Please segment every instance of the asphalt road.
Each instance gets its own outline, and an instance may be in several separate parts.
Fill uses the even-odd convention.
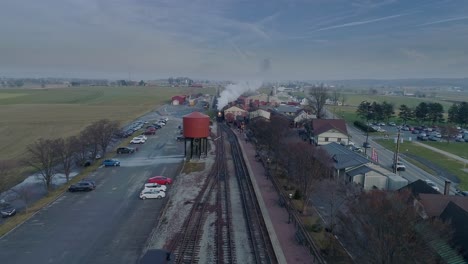
[[[155,136],[148,136],[148,141],[142,145],[138,145],[139,151],[134,154],[122,154],[115,157],[121,161],[121,167],[100,168],[91,176],[97,183],[96,190],[89,192],[64,194],[56,201],[42,210],[22,225],[0,239],[0,259],[2,263],[65,263],[69,264],[78,263],[135,263],[141,254],[151,230],[156,226],[165,201],[153,199],[143,201],[139,199],[139,193],[147,178],[156,175],[174,177],[178,174],[183,157],[183,145],[175,140],[177,126],[181,124],[181,119],[174,118],[169,120],[166,126],[157,132]],[[160,117],[159,112],[148,114],[144,119],[156,120]],[[171,195],[170,186],[167,195]]]

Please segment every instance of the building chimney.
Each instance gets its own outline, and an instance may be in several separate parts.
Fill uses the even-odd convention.
[[[449,195],[450,191],[450,189],[451,181],[445,180],[444,193],[444,195]]]

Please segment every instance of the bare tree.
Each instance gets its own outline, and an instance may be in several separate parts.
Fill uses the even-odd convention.
[[[270,126],[271,132],[269,140],[270,149],[275,160],[275,169],[277,172],[280,158],[283,154],[283,150],[281,142],[285,139],[289,131],[289,127],[290,121],[286,117],[278,115],[271,116]]]
[[[71,143],[73,147],[71,147],[75,150],[75,154],[74,158],[76,162],[79,166],[83,166],[90,158],[89,155],[89,151],[91,147],[91,144],[88,135],[83,131],[76,137],[71,138]]]
[[[447,143],[449,143],[451,139],[452,139],[459,133],[457,128],[454,125],[450,124],[447,124],[440,126],[440,130],[442,137],[442,138],[446,139]]]
[[[336,105],[338,105],[340,101],[341,95],[342,94],[338,91],[340,90],[334,89],[331,94],[331,99],[333,100],[333,104]]]
[[[341,94],[340,101],[341,101],[341,105],[344,106],[347,99],[347,98],[346,94]]]
[[[70,137],[66,139],[61,138],[57,139],[55,147],[56,154],[58,155],[58,162],[60,163],[62,170],[65,175],[67,183],[69,181],[69,177],[72,168],[75,155],[76,148],[75,147],[75,143],[78,139],[75,137]]]
[[[323,118],[325,115],[324,108],[326,101],[329,97],[327,89],[322,85],[317,87],[312,87],[310,91],[309,92],[310,97],[308,98],[314,107],[316,112],[317,118]]]
[[[109,145],[111,141],[113,136],[118,132],[119,128],[119,123],[116,121],[111,121],[107,119],[103,119],[94,124],[97,128],[99,145],[101,149],[103,155],[106,153],[108,145]]]
[[[35,142],[29,145],[27,148],[28,155],[25,161],[26,164],[38,170],[41,179],[46,187],[47,191],[50,191],[51,187],[52,181],[56,173],[56,163],[58,160],[58,156],[55,151],[57,142],[57,140],[53,139],[46,139],[40,138]]]
[[[32,202],[33,194],[32,188],[29,186],[23,185],[21,185],[11,189],[18,197],[20,199],[24,202],[25,206],[25,210],[27,214],[29,208],[29,204]]]
[[[312,191],[316,182],[322,179],[329,177],[331,170],[327,163],[325,163],[327,154],[319,150],[314,146],[299,140],[294,142],[290,142],[288,148],[289,148],[288,153],[293,154],[290,158],[292,161],[288,170],[294,179],[299,189],[302,196],[303,203],[302,214],[307,214],[306,210],[310,202]]]
[[[430,248],[427,244],[423,236],[430,234],[438,239],[448,239],[447,226],[438,221],[428,220],[422,220],[413,206],[410,192],[388,192],[377,190],[373,190],[368,192],[364,192],[359,195],[357,199],[350,200],[347,205],[349,211],[340,215],[341,224],[340,226],[344,231],[342,235],[347,240],[352,241],[353,253],[358,260],[359,258],[361,263],[380,263],[384,264],[397,263],[435,263],[436,259],[434,255],[430,253]]]
[[[81,142],[85,144],[88,152],[85,154],[84,158],[90,158],[93,160],[95,159],[98,153],[100,146],[100,138],[99,133],[100,135],[99,127],[96,122],[95,122],[85,128],[80,134],[80,138]]]

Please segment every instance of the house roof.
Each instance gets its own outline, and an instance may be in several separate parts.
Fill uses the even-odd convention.
[[[456,204],[454,202],[450,201],[440,216],[441,219],[445,221],[449,221],[455,232],[454,233],[452,239],[455,245],[459,247],[460,251],[464,258],[468,261],[468,228],[466,228],[466,223],[468,223],[468,212]]]
[[[323,133],[332,129],[335,129],[347,135],[348,134],[346,124],[344,120],[342,119],[313,119],[312,122],[312,127],[314,135],[319,135]]]
[[[464,210],[468,212],[468,197],[463,196],[447,195],[434,194],[421,193],[419,196],[420,203],[424,206],[424,210],[429,217],[440,216],[447,206],[450,201],[454,203]]]
[[[275,110],[278,112],[283,113],[295,113],[299,110],[301,109],[299,108],[294,106],[286,105],[282,105],[278,106]]]
[[[365,165],[364,165],[346,172],[347,175],[353,177],[357,175],[368,173],[368,172],[373,171],[373,169]]]
[[[418,179],[420,180],[415,181],[400,189],[400,190],[404,190],[408,189],[412,192],[413,196],[418,196],[421,194],[435,194],[440,195],[440,193],[432,188],[427,183],[422,180]]]
[[[357,166],[369,163],[371,161],[359,154],[354,152],[347,148],[335,142],[333,142],[326,145],[320,146],[321,149],[325,150],[330,157],[332,157],[335,170],[336,169],[343,169]]]
[[[236,106],[233,106],[229,108],[223,111],[226,111],[224,112],[229,111],[227,112],[234,111],[247,112],[247,111]]]

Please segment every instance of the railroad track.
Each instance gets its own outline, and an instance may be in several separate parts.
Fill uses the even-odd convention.
[[[250,239],[249,239],[255,263],[269,264],[270,263],[277,263],[273,248],[263,219],[249,174],[238,142],[234,132],[224,125],[219,124],[228,135],[228,140],[231,146],[231,151],[237,179],[242,200],[243,208]]]
[[[175,263],[199,263],[200,242],[207,215],[211,213],[212,208],[216,208],[215,243],[215,257],[216,263],[236,263],[236,248],[233,231],[230,188],[229,183],[229,174],[227,170],[225,144],[230,144],[232,157],[243,208],[245,221],[247,227],[251,252],[254,263],[269,264],[277,263],[274,253],[253,188],[239,145],[233,132],[223,124],[218,124],[218,137],[215,141],[216,149],[216,156],[215,163],[207,177],[199,193],[193,202],[193,205],[184,223],[168,248],[175,256]],[[228,142],[224,141],[227,134]]]

